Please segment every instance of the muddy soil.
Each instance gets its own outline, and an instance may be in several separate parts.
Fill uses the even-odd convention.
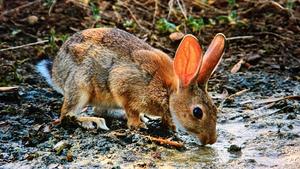
[[[129,131],[125,126],[125,121],[119,120],[113,120],[109,127],[113,129],[107,132],[101,131],[88,131],[76,126],[65,125],[49,129],[49,122],[58,115],[53,111],[59,109],[62,97],[50,89],[43,89],[30,86],[21,86],[17,94],[10,93],[5,97],[11,97],[11,102],[4,102],[1,112],[1,162],[2,168],[31,167],[43,168],[60,167],[103,167],[108,168],[119,167],[124,168],[129,167],[148,167],[152,168],[167,166],[179,167],[238,168],[300,168],[300,137],[300,122],[299,118],[300,108],[299,101],[289,100],[284,100],[272,105],[266,104],[255,104],[260,99],[285,95],[300,95],[300,83],[280,76],[261,72],[250,71],[233,75],[225,75],[228,79],[222,86],[229,89],[250,89],[241,95],[225,101],[215,99],[222,107],[218,119],[218,141],[213,145],[204,147],[199,145],[186,133],[181,132],[177,133],[162,134],[155,130],[160,130],[158,121],[148,123],[149,131]],[[156,145],[147,138],[148,134],[172,137],[176,136],[185,143],[185,147],[180,149]],[[61,141],[66,144],[60,152],[54,151],[54,145]],[[218,94],[212,91],[213,96]],[[41,101],[42,105],[36,104]]]
[[[205,46],[216,32],[223,32],[228,37],[235,37],[250,35],[255,37],[229,40],[224,59],[209,82],[209,91],[219,109],[217,126],[218,130],[218,140],[214,145],[200,146],[192,136],[182,131],[175,133],[161,128],[160,119],[148,120],[148,130],[134,131],[127,129],[125,119],[107,119],[109,131],[95,130],[91,131],[83,129],[70,119],[58,126],[52,126],[51,122],[58,117],[63,98],[46,84],[44,80],[35,72],[34,66],[38,60],[48,57],[53,58],[59,47],[67,36],[85,28],[102,26],[119,27],[133,33],[158,48],[173,56],[179,42],[169,40],[169,33],[161,32],[152,25],[155,8],[154,1],[149,1],[147,10],[143,5],[144,1],[112,1],[92,2],[99,6],[101,19],[94,18],[98,15],[91,7],[87,9],[75,3],[59,1],[54,5],[47,4],[51,1],[0,1],[0,49],[26,44],[43,39],[50,39],[47,43],[12,50],[0,51],[0,86],[18,86],[18,88],[0,93],[0,168],[287,168],[300,168],[300,106],[299,98],[282,96],[300,96],[300,54],[299,3],[295,2],[291,10],[274,7],[272,3],[240,1],[233,7],[228,7],[227,1],[221,1],[204,7],[196,3],[186,1],[187,15],[211,18],[230,13],[231,8],[238,9],[240,20],[247,24],[239,28],[236,24],[217,23],[195,32],[187,23],[186,32],[195,34]],[[184,143],[184,147],[178,148],[166,145],[161,145],[151,140],[148,136],[164,138]],[[168,16],[169,3],[160,3],[154,20]],[[177,25],[184,17],[179,8],[175,8],[168,19]],[[132,27],[124,26],[124,21],[136,19],[139,23]],[[37,16],[39,21],[28,21],[29,16]],[[275,1],[283,6],[287,5],[282,1]],[[236,64],[243,59],[240,69]],[[84,113],[92,113],[91,108]],[[132,10],[135,5],[137,10]]]

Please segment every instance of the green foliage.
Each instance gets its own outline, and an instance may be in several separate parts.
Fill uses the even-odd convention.
[[[64,35],[59,35],[58,38],[60,40],[63,42],[65,42],[69,37],[69,35],[67,34],[62,34]]]
[[[101,18],[100,14],[101,12],[101,11],[98,7],[98,6],[93,3],[90,3],[90,7],[92,14],[93,18],[95,21],[99,21]]]
[[[228,18],[229,20],[229,22],[236,22],[238,19],[238,15],[236,10],[232,10],[229,14]]]
[[[227,1],[230,6],[234,6],[236,3],[236,1],[234,0],[227,0]]]
[[[12,63],[13,64],[8,64],[3,67],[8,67],[3,70],[8,70],[5,75],[4,77],[0,76],[0,86],[7,86],[13,84],[18,84],[23,82],[23,78],[21,74],[20,74],[18,70],[20,70],[22,68],[22,64],[27,61],[31,59],[27,58],[23,60],[17,60]]]
[[[227,23],[231,25],[235,25],[242,26],[246,24],[243,21],[239,20],[238,14],[236,10],[232,10],[228,15],[229,16],[219,16],[218,15],[217,20],[222,23]]]
[[[203,18],[199,18],[199,19],[194,18],[191,16],[190,16],[187,21],[187,25],[191,28],[193,32],[197,32],[201,30],[205,25]]]
[[[69,35],[67,34],[60,35],[56,34],[56,32],[54,28],[53,27],[50,31],[49,41],[49,45],[46,46],[49,47],[50,47],[51,52],[56,53],[56,52],[59,48],[59,45],[58,47],[57,42],[61,42],[61,44],[65,42],[68,39]]]
[[[20,29],[13,29],[13,31],[11,33],[12,36],[14,37],[21,32],[23,31]]]
[[[293,10],[291,9],[293,8],[295,4],[294,0],[288,0],[286,4],[286,8],[289,10]]]
[[[53,5],[53,3],[56,3],[56,0],[44,0],[44,5],[48,7],[51,7],[49,6]]]
[[[175,24],[170,22],[166,19],[164,18],[159,19],[156,23],[156,29],[163,33],[167,33],[167,32],[171,33],[176,31],[176,26]]]
[[[123,25],[127,30],[134,29],[138,26],[137,25],[131,18],[130,20],[126,20],[123,24]]]
[[[54,28],[53,27],[50,31],[50,35],[49,40],[50,49],[54,52],[54,50],[57,50],[58,48],[57,44],[55,42],[56,37],[56,33]]]

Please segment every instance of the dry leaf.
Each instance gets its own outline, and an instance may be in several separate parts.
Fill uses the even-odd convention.
[[[243,64],[246,62],[242,59],[240,59],[240,61],[232,67],[231,72],[232,74],[233,72],[233,74],[238,72],[240,69],[242,64]]]

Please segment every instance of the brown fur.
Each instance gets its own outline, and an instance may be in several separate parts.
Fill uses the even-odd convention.
[[[60,50],[54,61],[52,72],[52,80],[58,87],[62,89],[64,96],[64,102],[61,111],[61,120],[67,115],[76,114],[87,105],[91,105],[101,110],[117,108],[121,108],[125,109],[128,120],[128,127],[135,128],[144,127],[144,124],[140,121],[139,114],[145,113],[162,116],[164,124],[174,130],[174,125],[172,121],[171,113],[174,113],[184,127],[189,131],[195,133],[204,144],[215,142],[216,110],[205,89],[199,88],[194,85],[181,89],[179,85],[180,81],[174,72],[172,59],[164,53],[151,47],[143,41],[128,33],[119,29],[103,28],[89,29],[75,34],[67,40]],[[205,114],[203,120],[195,119],[191,112],[191,106],[198,105],[202,106]],[[84,118],[78,117],[79,121],[86,121],[90,118]],[[93,117],[89,120],[93,121]]]

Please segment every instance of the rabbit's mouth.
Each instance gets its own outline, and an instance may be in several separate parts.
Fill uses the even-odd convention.
[[[196,132],[187,130],[190,134],[191,135],[199,141],[198,143],[201,143],[201,145],[213,144],[215,143],[217,139],[216,134],[212,134],[203,132]]]
[[[214,144],[216,142],[217,138],[215,135],[201,134],[199,135],[197,135],[197,136],[203,145],[210,144]]]

